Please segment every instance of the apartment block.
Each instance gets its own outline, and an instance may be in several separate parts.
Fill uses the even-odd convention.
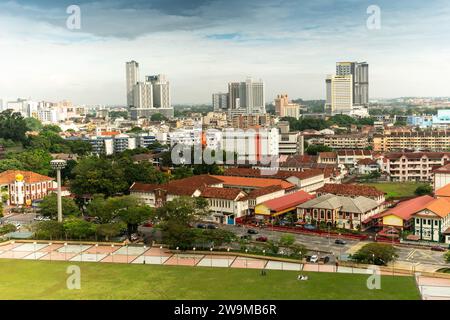
[[[434,131],[412,132],[391,132],[390,134],[380,135],[375,135],[373,138],[373,151],[382,151],[386,152],[405,149],[414,150],[444,151],[450,149],[450,131]]]
[[[446,162],[450,160],[450,152],[405,152],[403,153],[390,153],[385,155],[384,160],[383,171],[390,175],[391,180],[396,181],[432,181],[433,177],[433,170],[444,165]]]

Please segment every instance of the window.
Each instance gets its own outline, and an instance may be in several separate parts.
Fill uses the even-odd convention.
[[[437,226],[438,226],[438,220],[434,220],[434,225]]]

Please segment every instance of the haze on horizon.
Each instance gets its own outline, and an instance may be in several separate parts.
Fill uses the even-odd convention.
[[[266,101],[270,102],[280,93],[287,93],[290,98],[325,99],[325,75],[335,73],[335,61],[365,61],[369,63],[370,98],[390,98],[404,96],[450,96],[449,76],[450,68],[450,3],[444,0],[420,1],[312,0],[308,1],[288,0],[132,0],[78,0],[81,11],[81,30],[66,29],[67,9],[74,1],[30,0],[0,1],[0,98],[12,100],[20,97],[53,101],[67,99],[79,104],[125,104],[125,62],[131,60],[139,61],[141,78],[148,74],[165,73],[170,81],[173,104],[190,103],[210,103],[212,92],[227,91],[227,82],[242,81],[248,76],[266,81]],[[367,7],[374,4],[381,8],[381,29],[369,30],[366,25]]]

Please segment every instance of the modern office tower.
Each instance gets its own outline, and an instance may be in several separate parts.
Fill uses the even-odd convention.
[[[326,108],[328,113],[335,114],[350,114],[352,110],[353,106],[353,87],[352,74],[348,75],[329,75],[326,80],[327,90]]]
[[[134,86],[133,90],[134,96],[134,106],[135,108],[140,110],[147,109],[152,109],[153,107],[153,88],[151,83],[147,82],[139,82]]]
[[[153,89],[153,107],[156,108],[167,109],[171,107],[170,96],[170,92],[169,81],[166,80],[166,76],[162,74],[158,74],[160,75],[146,76],[146,82],[151,82]]]
[[[135,85],[138,83],[139,79],[139,65],[136,61],[132,60],[134,61],[126,62],[126,79],[127,101],[127,106],[134,106],[134,95],[133,90]]]
[[[358,106],[368,106],[369,100],[369,94],[368,71],[368,63],[364,62],[336,62],[336,75],[341,76],[352,75],[353,80],[352,84],[353,98],[353,105]]]
[[[275,100],[275,111],[277,116],[282,117],[292,117],[298,119],[299,119],[300,115],[301,107],[299,104],[290,102],[287,94],[280,94],[282,95],[277,95],[277,97]]]
[[[228,108],[228,93],[214,93],[212,96],[212,100],[213,110],[216,111],[220,112],[221,111],[226,111]]]
[[[254,81],[250,77],[244,82],[232,82],[228,84],[229,110],[230,115],[243,114],[262,114],[266,113],[265,106],[264,88],[264,84],[261,80],[259,81]]]

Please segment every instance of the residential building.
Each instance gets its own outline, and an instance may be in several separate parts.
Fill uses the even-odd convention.
[[[419,151],[423,150],[434,151],[445,151],[450,149],[450,131],[429,131],[405,132],[391,132],[390,134],[378,135],[374,135],[373,140],[373,150],[386,152],[406,149]]]
[[[278,145],[279,155],[304,155],[304,139],[303,135],[299,132],[280,132],[279,137],[279,143]]]
[[[265,129],[258,128],[256,129],[241,130],[229,129],[225,129],[222,133],[221,149],[230,153],[236,153],[238,162],[244,162],[248,161],[257,163],[262,161],[265,162],[270,162],[274,157],[278,157],[279,151],[279,132],[277,128]]]
[[[437,115],[433,116],[432,119],[432,127],[436,128],[445,129],[449,128],[450,124],[450,109],[440,109],[438,110],[437,111]]]
[[[444,165],[448,161],[450,160],[450,152],[402,152],[400,153],[389,153],[384,156],[383,171],[387,173],[392,181],[432,181],[433,175],[433,170]]]
[[[281,185],[272,185],[258,189],[254,189],[248,192],[246,199],[248,200],[248,208],[250,214],[254,213],[255,207],[259,204],[269,200],[281,197],[285,194],[285,189],[283,189]]]
[[[290,102],[287,94],[280,94],[282,95],[277,95],[277,97],[274,101],[275,105],[275,112],[277,116],[282,117],[290,117],[294,118],[298,120],[300,117],[302,108],[299,104]]]
[[[440,167],[433,170],[434,178],[434,183],[433,188],[434,186],[434,191],[436,191],[450,184],[450,163],[448,163]]]
[[[339,135],[335,134],[333,135],[326,135],[319,139],[319,143],[328,146],[333,149],[365,149],[370,146],[369,141],[367,135],[357,134],[349,134]]]
[[[212,96],[212,104],[214,112],[220,112],[225,111],[230,107],[228,106],[229,98],[228,93],[214,93]]]
[[[270,114],[263,114],[251,115],[245,114],[241,114],[239,115],[234,115],[232,118],[232,125],[234,129],[247,129],[263,127],[268,127],[272,125],[273,124],[273,120]]]
[[[199,175],[177,180],[174,180],[164,184],[147,184],[135,182],[130,188],[130,194],[142,199],[144,203],[152,207],[161,207],[167,202],[181,196],[186,196],[195,197],[200,196],[201,192],[200,190],[205,187],[217,187],[221,188],[223,185],[222,181],[209,175]]]
[[[438,198],[427,203],[421,208],[414,212],[411,216],[414,222],[414,234],[421,240],[440,242],[450,243],[450,198]]]
[[[228,85],[228,90],[229,104],[228,102],[230,116],[237,114],[265,114],[265,92],[263,80],[255,81],[251,78],[247,78],[246,82],[230,82]]]
[[[208,202],[208,207],[211,215],[203,219],[211,221],[218,223],[223,224],[235,225],[237,218],[241,218],[247,214],[248,210],[248,202],[246,198],[246,193],[237,188],[204,187],[200,189],[200,197],[205,198]]]
[[[362,159],[357,162],[358,173],[362,175],[366,175],[371,174],[375,172],[379,172],[380,171],[380,167],[379,163],[375,160],[366,158],[367,159]]]
[[[370,221],[370,218],[378,213],[380,209],[378,202],[372,199],[361,196],[355,198],[349,197],[339,196],[331,194],[325,194],[302,204],[297,207],[297,214],[300,221],[307,223],[323,223],[340,228],[357,230],[361,229],[362,230],[366,229],[365,221]]]
[[[30,171],[14,170],[7,170],[0,173],[0,188],[2,196],[5,195],[7,199],[5,204],[13,206],[30,206],[35,201],[40,201],[49,193],[49,189],[55,188],[54,178],[35,173]]]
[[[126,62],[126,81],[127,101],[127,105],[128,107],[133,106],[135,106],[134,99],[135,95],[134,94],[134,86],[138,83],[139,79],[139,65],[136,61],[132,60],[134,61]]]

